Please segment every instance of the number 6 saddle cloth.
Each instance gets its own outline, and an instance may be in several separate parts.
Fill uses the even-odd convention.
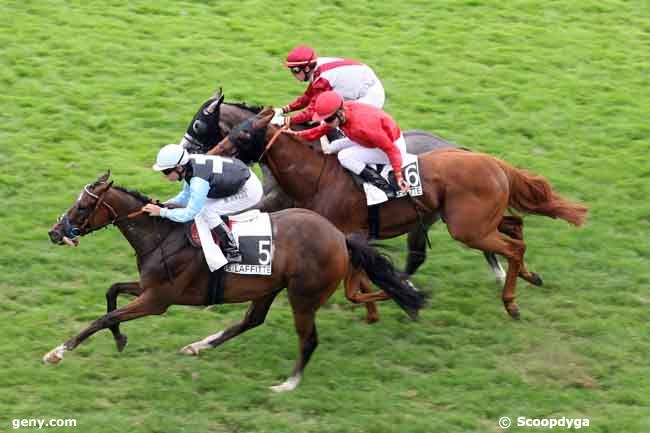
[[[402,171],[403,177],[410,187],[409,192],[409,196],[419,196],[423,194],[419,170],[418,159],[417,155],[405,154],[402,163]],[[362,187],[367,199],[367,205],[371,206],[388,201],[386,194],[371,183],[365,182],[359,177],[360,182],[363,182]],[[376,165],[370,165],[397,190],[396,198],[404,197],[407,194],[403,192],[397,186],[391,165],[389,164],[383,165],[380,164]]]
[[[272,275],[272,262],[274,250],[271,220],[268,213],[263,213],[258,210],[252,210],[245,213],[229,216],[227,223],[235,237],[243,258],[242,263],[232,263],[225,266],[225,270],[232,273],[254,275]],[[190,243],[197,248],[201,247],[199,236],[194,222],[191,222],[188,236]],[[218,239],[215,238],[215,243],[219,244]]]

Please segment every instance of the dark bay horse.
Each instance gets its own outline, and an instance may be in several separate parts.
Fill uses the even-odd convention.
[[[245,120],[261,112],[264,107],[248,105],[243,103],[225,103],[221,88],[213,96],[203,103],[191,121],[181,143],[192,153],[207,153],[215,145],[229,134],[232,129]],[[263,174],[264,196],[261,202],[255,207],[267,212],[272,212],[295,206],[293,199],[283,192],[275,180],[267,165],[263,160],[260,164]],[[408,251],[405,272],[411,276],[426,259],[426,235],[432,224],[424,222],[408,231],[407,237]],[[458,146],[432,134],[422,131],[415,130],[404,132],[407,151],[412,154],[417,155],[434,150],[449,148],[458,148]],[[492,252],[483,253],[498,281],[501,285],[505,280],[505,272]],[[539,278],[532,282],[540,286],[543,281]]]
[[[485,154],[455,149],[445,149],[418,156],[424,194],[415,202],[406,197],[385,203],[380,210],[380,238],[389,238],[407,232],[417,226],[420,217],[431,224],[441,217],[453,239],[475,249],[500,254],[508,260],[508,268],[501,298],[507,311],[513,318],[519,318],[519,310],[515,302],[516,281],[518,276],[534,284],[538,276],[528,271],[524,263],[523,219],[516,216],[503,216],[509,207],[522,212],[563,219],[577,226],[583,224],[588,208],[563,198],[554,191],[546,179],[514,167],[503,161]],[[284,191],[293,198],[298,206],[311,209],[326,217],[345,233],[369,229],[365,197],[346,170],[339,164],[336,155],[325,155],[297,136],[278,132],[278,128],[269,123],[274,114],[269,108],[238,126],[214,148],[214,154],[235,154],[244,162],[258,161],[263,156]],[[276,140],[267,146],[274,135]]]
[[[361,274],[366,274],[414,318],[426,299],[400,276],[387,258],[361,242],[348,238],[323,217],[306,209],[290,209],[271,214],[275,247],[271,276],[225,274],[223,303],[252,302],[241,322],[225,330],[182,348],[183,353],[197,355],[201,350],[215,347],[244,332],[263,323],[273,300],[283,288],[287,289],[299,343],[299,355],[292,374],[285,382],[272,388],[276,391],[293,390],[300,381],[303,371],[318,343],[315,320],[315,313],[343,280],[347,294],[358,292]],[[139,193],[112,185],[108,172],[91,185],[86,186],[75,203],[49,232],[50,239],[57,244],[76,244],[76,238],[112,224],[118,227],[135,251],[140,277],[139,281],[113,284],[107,293],[109,313],[96,320],[77,335],[46,354],[43,361],[57,364],[66,352],[74,349],[83,341],[98,331],[107,328],[111,329],[119,351],[124,349],[128,338],[120,332],[119,323],[150,315],[162,314],[173,304],[198,306],[208,304],[210,273],[201,249],[190,245],[186,237],[185,225],[159,218],[153,218],[138,211],[151,200]],[[138,297],[122,308],[116,308],[115,298],[120,291],[130,293]],[[362,295],[356,300],[361,302],[385,299],[386,295]]]

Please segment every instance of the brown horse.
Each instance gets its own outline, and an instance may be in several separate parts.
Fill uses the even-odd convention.
[[[225,330],[182,348],[183,353],[197,355],[201,350],[217,346],[247,330],[262,324],[274,299],[283,288],[287,288],[299,342],[299,356],[292,374],[285,382],[272,388],[276,391],[292,390],[298,385],[305,367],[318,343],[314,315],[343,279],[347,296],[358,291],[360,276],[364,272],[414,318],[426,299],[398,274],[388,259],[367,245],[346,237],[329,222],[314,212],[303,209],[291,209],[271,214],[275,247],[271,276],[241,275],[225,273],[222,298],[224,303],[252,302],[241,322]],[[97,331],[108,328],[112,331],[119,351],[124,349],[127,339],[119,330],[119,323],[149,315],[162,314],[173,304],[198,306],[208,304],[211,275],[201,249],[191,246],[187,240],[185,226],[165,219],[153,218],[141,213],[140,209],[151,200],[139,193],[112,185],[107,172],[93,184],[85,186],[78,199],[48,234],[53,243],[75,245],[77,238],[111,224],[117,226],[136,252],[140,281],[113,284],[107,293],[108,313],[95,321],[80,333],[43,356],[46,363],[57,363],[62,360],[65,351],[72,350]],[[115,298],[122,291],[138,297],[123,308],[116,309]],[[366,295],[356,301],[377,301],[385,296]]]
[[[221,88],[215,94],[201,105],[189,124],[182,140],[182,144],[192,153],[206,153],[221,140],[226,137],[233,128],[262,111],[264,107],[249,105],[242,103],[225,103]],[[295,206],[294,201],[282,191],[266,164],[262,160],[260,164],[263,174],[264,197],[255,207],[266,212],[273,212]],[[409,231],[407,235],[408,248],[407,252],[405,272],[411,276],[426,259],[427,233],[432,224],[423,222]],[[458,146],[432,134],[423,131],[413,130],[404,132],[407,152],[417,155],[431,151],[447,148],[458,148]],[[485,257],[498,282],[502,284],[505,280],[505,272],[492,252],[484,252]],[[541,286],[542,282],[540,278],[536,283]]]
[[[567,200],[558,195],[544,178],[513,167],[505,162],[485,154],[454,149],[436,151],[418,156],[424,194],[415,201],[406,197],[383,204],[380,211],[380,238],[388,238],[407,232],[417,225],[420,217],[430,224],[440,218],[445,222],[451,237],[472,248],[501,255],[508,260],[508,268],[501,298],[507,311],[514,319],[520,316],[515,300],[516,280],[518,276],[534,284],[538,282],[539,277],[525,268],[524,259],[523,220],[516,216],[504,216],[505,211],[510,207],[523,212],[563,219],[579,227],[586,217],[587,207]],[[218,154],[234,154],[246,163],[264,158],[283,190],[295,200],[297,206],[311,209],[326,217],[345,233],[368,230],[368,217],[365,197],[334,155],[325,155],[309,146],[302,138],[288,134],[275,135],[279,128],[269,124],[273,114],[272,110],[266,110],[237,127],[209,153]]]

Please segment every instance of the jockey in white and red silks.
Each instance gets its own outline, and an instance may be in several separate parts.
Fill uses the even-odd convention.
[[[381,82],[371,68],[357,61],[340,58],[324,57],[318,57],[311,47],[304,45],[299,45],[289,52],[285,64],[291,71],[297,80],[310,83],[303,95],[284,107],[275,110],[278,115],[304,109],[299,113],[287,118],[286,122],[292,125],[311,122],[314,112],[314,107],[317,97],[324,92],[334,90],[345,100],[359,101],[382,109],[385,101],[385,93]]]

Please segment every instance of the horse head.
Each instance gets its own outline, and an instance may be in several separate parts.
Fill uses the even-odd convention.
[[[232,129],[229,134],[214,147],[209,153],[217,155],[234,156],[247,164],[251,164],[257,162],[263,154],[266,146],[266,134],[269,123],[273,117],[274,113],[272,109],[267,107],[257,115],[244,121]]]
[[[65,244],[75,247],[78,243],[77,237],[85,235],[100,228],[104,227],[111,223],[115,222],[118,216],[113,206],[106,201],[107,192],[111,189],[113,182],[109,182],[110,170],[97,179],[93,184],[89,184],[84,187],[76,201],[68,211],[61,216],[59,220],[48,233],[49,237],[52,242],[60,245]]]
[[[188,127],[180,144],[184,146],[191,153],[205,153],[224,136],[220,127],[220,109],[224,99],[221,87],[219,90],[210,98],[202,104],[200,108],[194,116]]]

